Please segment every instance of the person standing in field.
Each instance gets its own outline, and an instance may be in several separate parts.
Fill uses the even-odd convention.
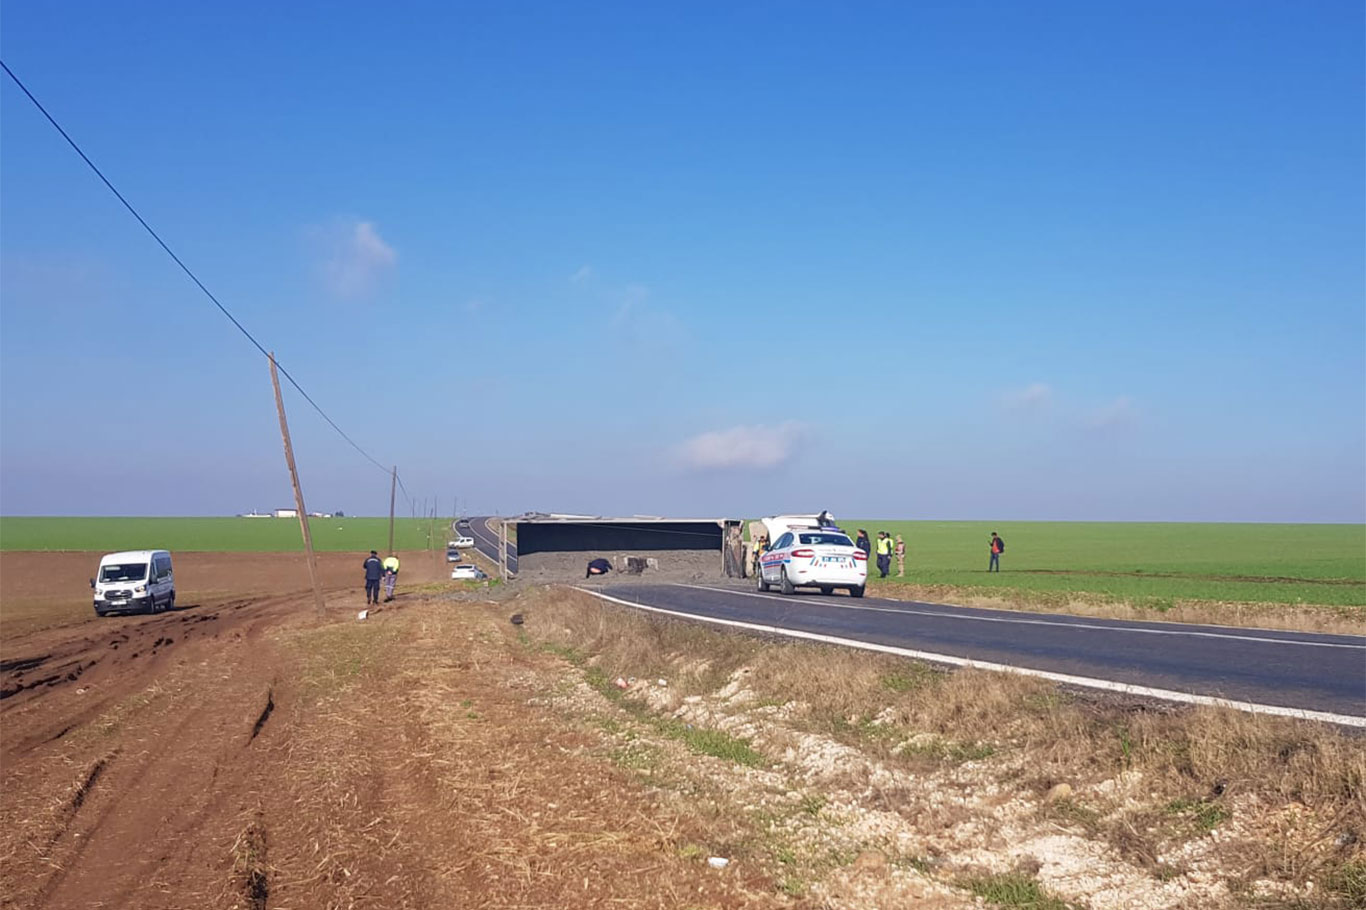
[[[990,556],[989,567],[988,572],[995,571],[999,573],[1000,569],[999,564],[999,559],[1004,550],[1004,541],[993,531],[989,542]]]
[[[380,582],[384,571],[383,564],[377,555],[377,551],[371,550],[369,556],[364,562],[366,601],[367,605],[379,603]]]
[[[858,529],[855,545],[857,548],[863,550],[866,556],[870,556],[872,548],[868,533],[865,529]]]
[[[897,577],[904,577],[905,573],[906,551],[906,545],[902,535],[898,534],[895,539],[895,546],[894,551],[897,561],[898,566]]]
[[[386,602],[392,601],[394,597],[394,592],[400,564],[399,558],[392,553],[383,560],[385,597]]]
[[[887,531],[879,531],[877,545],[877,564],[881,578],[887,578],[890,571],[891,561],[893,550],[893,542]]]

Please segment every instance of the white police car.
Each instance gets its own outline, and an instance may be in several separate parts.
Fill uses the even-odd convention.
[[[867,578],[867,554],[855,546],[848,536],[837,528],[814,525],[782,527],[765,519],[766,524],[776,536],[760,558],[757,584],[759,591],[766,591],[776,585],[783,594],[791,594],[799,587],[816,587],[825,595],[838,588],[846,589],[854,598],[863,597]]]

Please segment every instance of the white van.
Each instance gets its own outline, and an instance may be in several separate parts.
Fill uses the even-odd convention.
[[[98,576],[89,581],[94,592],[93,604],[96,613],[101,616],[117,612],[146,612],[153,613],[173,607],[176,596],[171,554],[163,549],[110,553],[100,559]]]

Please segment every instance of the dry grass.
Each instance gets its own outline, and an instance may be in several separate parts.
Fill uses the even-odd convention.
[[[1013,775],[1021,789],[1041,796],[1057,784],[1078,785],[1121,777],[1142,782],[1134,792],[1093,805],[1054,800],[1039,820],[1101,838],[1159,878],[1176,872],[1158,859],[1178,845],[1224,827],[1236,811],[1240,819],[1237,836],[1228,848],[1222,872],[1235,892],[1257,880],[1318,883],[1319,907],[1345,906],[1360,882],[1366,829],[1366,740],[1333,727],[1213,708],[1197,708],[1070,694],[1037,679],[972,670],[945,672],[913,661],[826,646],[763,640],[684,622],[647,617],[564,588],[527,594],[520,602],[532,641],[593,669],[601,676],[667,677],[673,707],[690,695],[707,695],[740,678],[750,705],[781,707],[786,721],[796,727],[834,737],[888,761],[940,764],[999,758],[1002,775]]]
[[[1054,613],[1112,619],[1222,625],[1235,627],[1288,630],[1357,635],[1366,634],[1366,609],[1359,606],[1233,602],[1176,599],[1156,607],[1119,596],[1059,591],[1035,591],[1015,589],[999,593],[941,585],[927,585],[888,580],[877,587],[876,596],[899,600],[940,603],[995,609]]]
[[[702,823],[694,816],[659,810],[636,782],[633,772],[583,751],[598,739],[528,705],[527,700],[563,675],[557,663],[506,641],[486,607],[444,600],[384,611],[374,620],[330,625],[284,636],[299,661],[290,748],[294,755],[281,786],[289,807],[271,806],[271,866],[292,871],[271,876],[270,901],[285,906],[363,906],[410,907],[475,905],[486,907],[688,905],[691,894],[704,906],[769,906],[761,880],[718,877],[703,862],[681,856],[680,846],[701,840]],[[742,820],[723,818],[707,825],[713,837],[743,839]],[[754,885],[760,896],[747,901],[724,899]]]

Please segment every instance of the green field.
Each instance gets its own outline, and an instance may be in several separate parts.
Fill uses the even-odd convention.
[[[1045,598],[1080,593],[1127,600],[1161,609],[1180,600],[1366,606],[1366,525],[1008,522],[914,522],[863,520],[840,522],[851,532],[860,527],[906,535],[909,553],[906,583]],[[297,521],[282,519],[193,518],[54,518],[0,517],[0,549],[98,551],[159,547],[177,551],[236,552],[291,551],[301,547]],[[312,519],[315,546],[320,550],[362,552],[387,546],[387,518]],[[428,548],[430,521],[399,518],[395,525],[395,545],[401,551]],[[988,535],[994,529],[1008,542],[1000,574],[986,574]],[[437,519],[430,546],[441,547],[449,535],[449,519]]]
[[[1024,522],[915,522],[863,520],[840,522],[849,532],[865,527],[875,539],[878,530],[904,535],[908,549],[906,582],[988,590],[1005,589],[1041,593],[1081,592],[1125,599],[1160,607],[1182,599],[1196,600],[1366,606],[1366,525]],[[995,530],[1007,543],[999,574],[988,574],[988,537]],[[873,584],[882,584],[872,571]]]
[[[300,527],[298,519],[185,518],[5,517],[0,518],[0,550],[11,551],[54,550],[106,552],[135,549],[165,549],[176,551],[229,552],[264,552],[302,550]],[[309,520],[315,548],[321,551],[353,551],[384,550],[388,542],[388,518],[351,517]],[[421,550],[430,547],[442,547],[449,538],[450,518],[430,520],[402,518],[395,520],[395,548],[401,550]]]

